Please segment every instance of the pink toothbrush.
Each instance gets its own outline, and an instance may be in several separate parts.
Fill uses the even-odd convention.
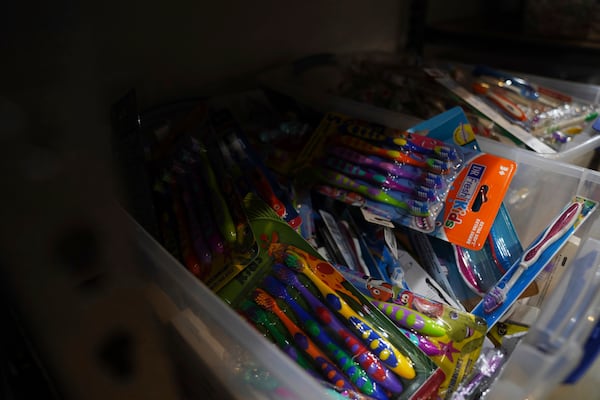
[[[523,254],[522,258],[517,270],[513,274],[506,284],[502,286],[502,281],[493,288],[490,291],[484,298],[483,303],[484,312],[491,313],[503,304],[506,299],[507,292],[511,289],[523,273],[538,260],[541,254],[552,244],[562,237],[573,225],[580,214],[583,204],[579,202],[575,202],[568,207],[565,211],[554,220],[538,241]]]

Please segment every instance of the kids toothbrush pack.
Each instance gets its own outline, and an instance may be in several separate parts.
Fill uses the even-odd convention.
[[[401,328],[404,334],[409,338],[445,372],[446,378],[440,389],[440,396],[445,397],[452,393],[460,382],[470,373],[473,363],[477,360],[481,350],[487,329],[487,324],[483,319],[461,310],[425,298],[407,290],[381,282],[376,282],[369,278],[362,278],[352,273],[342,271],[345,277],[379,309]]]
[[[517,165],[512,161],[479,152],[470,126],[465,116],[459,108],[455,108],[405,131],[401,131],[334,113],[327,114],[297,159],[296,172],[312,177],[316,184],[324,184],[342,190],[344,198],[348,198],[345,192],[351,192],[362,199],[361,208],[395,224],[424,232],[468,248],[477,249],[482,248]]]
[[[444,376],[431,360],[373,305],[366,300],[333,266],[322,259],[310,245],[253,195],[246,200],[251,225],[261,244],[261,250],[255,266],[248,269],[243,280],[241,274],[217,293],[235,308],[310,373],[341,389],[354,390],[370,397],[381,399],[404,399],[428,397],[437,392]],[[279,333],[269,332],[276,328]]]

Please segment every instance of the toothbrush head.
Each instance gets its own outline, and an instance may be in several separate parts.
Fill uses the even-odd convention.
[[[292,251],[286,252],[283,260],[286,266],[287,266],[294,271],[301,272],[305,272],[308,267],[305,260],[301,256],[296,253]]]
[[[444,159],[451,161],[457,161],[459,158],[458,153],[456,149],[449,146],[439,145],[441,146],[436,146],[433,150],[435,154]]]
[[[427,202],[431,202],[436,201],[437,197],[435,191],[430,188],[423,186],[419,186],[415,188],[414,193],[417,199],[421,201]]]
[[[270,322],[267,313],[262,309],[257,306],[254,302],[247,300],[242,303],[239,310],[253,322],[265,326],[269,326]]]
[[[490,313],[494,311],[498,308],[504,303],[505,297],[505,293],[499,287],[494,287],[490,292],[485,295],[483,302],[483,308],[486,313]]]
[[[448,174],[450,170],[450,167],[448,163],[437,159],[432,158],[428,158],[426,161],[428,168],[433,172],[440,174]]]
[[[252,296],[254,301],[265,310],[276,312],[281,311],[274,298],[262,289],[258,288],[254,290]]]
[[[282,300],[287,301],[291,299],[291,297],[284,286],[275,278],[272,276],[268,276],[264,279],[262,287],[270,294],[274,297],[278,298]]]
[[[421,201],[415,200],[409,200],[407,206],[409,213],[414,216],[421,217],[428,217],[431,215],[428,204]]]
[[[303,287],[303,286],[296,274],[289,268],[282,264],[276,264],[273,266],[273,270],[276,277],[278,279],[283,283],[290,285],[297,288]]]
[[[444,181],[442,176],[435,174],[431,172],[428,172],[423,175],[423,182],[424,186],[434,189],[439,189],[443,187],[443,185]]]

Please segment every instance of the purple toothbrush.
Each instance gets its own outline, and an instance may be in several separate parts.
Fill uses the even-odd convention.
[[[343,147],[335,146],[328,149],[330,153],[343,159],[352,162],[377,169],[399,177],[406,178],[422,184],[427,187],[436,189],[444,187],[444,180],[440,175],[409,165],[403,165],[390,162],[376,156],[366,156],[356,151]]]
[[[407,329],[401,328],[400,329],[401,332],[427,355],[431,357],[435,356],[439,356],[444,354],[443,350],[430,340],[421,334],[417,334]]]
[[[416,184],[412,181],[408,180],[395,180],[371,170],[366,170],[357,165],[338,158],[328,157],[324,160],[324,164],[328,167],[351,176],[372,181],[379,184],[384,187],[394,190],[413,195],[415,199],[423,201],[436,201],[436,195],[433,190]]]
[[[517,270],[512,275],[506,284],[502,286],[502,281],[489,291],[484,298],[483,303],[484,312],[491,313],[503,304],[506,298],[507,293],[517,281],[524,271],[537,261],[543,252],[553,243],[564,235],[573,225],[580,214],[583,204],[579,202],[574,202],[560,215],[553,221],[538,241],[523,254]]]

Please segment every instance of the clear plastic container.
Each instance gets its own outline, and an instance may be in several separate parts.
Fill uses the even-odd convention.
[[[191,275],[141,228],[137,227],[135,242],[148,273],[149,287],[148,293],[161,319],[168,327],[170,342],[175,345],[176,364],[180,366],[179,376],[184,376],[187,389],[197,394],[218,393],[218,398],[233,398],[314,399],[327,397],[325,390],[258,333],[231,309]],[[600,173],[573,165],[546,158],[527,150],[507,147],[494,141],[485,146],[486,151],[514,160],[518,163],[517,172],[511,184],[505,202],[518,234],[524,245],[529,244],[575,194],[600,201]],[[600,239],[600,213],[594,212],[578,233],[583,243],[588,237]],[[582,351],[581,337],[565,340],[564,352],[578,354]],[[558,363],[556,368],[568,368],[570,363],[561,364],[561,357],[550,357],[545,361]],[[554,385],[558,383],[549,378],[543,385]]]

